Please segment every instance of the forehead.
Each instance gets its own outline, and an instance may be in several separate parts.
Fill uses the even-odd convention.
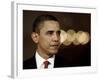
[[[60,27],[59,22],[55,21],[44,21],[42,25],[42,29],[41,27],[40,31],[47,31],[51,30],[52,31],[56,31],[60,30]]]

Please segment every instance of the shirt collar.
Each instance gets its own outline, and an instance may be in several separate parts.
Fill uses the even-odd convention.
[[[37,51],[36,52],[36,56],[37,68],[38,68],[42,67],[40,66],[44,64],[42,63],[46,60],[45,59],[41,57]],[[47,59],[50,63],[50,65],[54,65],[55,54],[54,56],[53,54],[53,56],[48,59]]]

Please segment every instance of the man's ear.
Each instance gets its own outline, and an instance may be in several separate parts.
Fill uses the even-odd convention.
[[[39,37],[38,33],[32,32],[31,36],[32,40],[36,43],[38,43]]]

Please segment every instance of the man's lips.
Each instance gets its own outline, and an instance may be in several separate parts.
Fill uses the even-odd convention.
[[[53,47],[58,48],[59,46],[59,44],[53,44],[55,45],[50,45],[50,47]]]

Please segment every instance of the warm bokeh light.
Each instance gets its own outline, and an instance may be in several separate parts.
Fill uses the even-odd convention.
[[[66,46],[70,45],[72,42],[67,40],[67,38],[62,44]]]
[[[62,44],[66,46],[70,45],[72,42],[75,46],[76,45],[82,44],[83,45],[88,43],[90,38],[89,33],[87,32],[82,31],[78,31],[77,34],[74,30],[70,29],[67,31],[67,32],[63,30],[61,30],[61,36],[60,34],[61,40],[61,44]]]
[[[73,42],[75,40],[76,32],[73,30],[71,29],[67,31],[67,39],[69,42]]]
[[[89,33],[88,32],[78,31],[76,37],[76,38],[80,44],[84,44],[83,45],[89,42]]]
[[[67,38],[67,33],[63,30],[61,30],[60,38],[60,42],[63,43]]]
[[[79,45],[80,44],[76,38],[75,39],[73,42],[74,45]]]

